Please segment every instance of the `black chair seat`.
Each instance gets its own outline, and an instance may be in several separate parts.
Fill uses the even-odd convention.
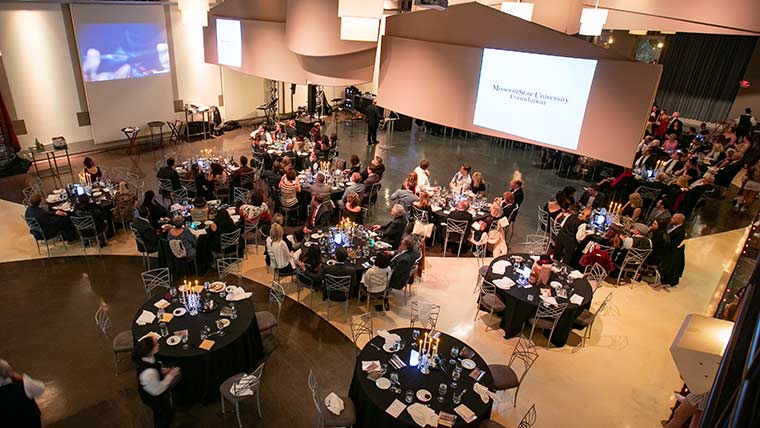
[[[485,278],[488,272],[490,266],[486,265],[479,268],[479,275],[484,278]]]
[[[489,311],[493,310],[493,312],[503,312],[506,308],[505,304],[498,296],[487,294],[489,295],[484,295],[481,299],[480,305]]]
[[[540,318],[536,320],[535,318],[531,318],[528,322],[532,325],[535,325],[536,328],[543,329],[551,329],[554,323],[553,320],[544,319]]]
[[[519,386],[519,381],[516,373],[509,366],[496,364],[488,366],[494,381],[494,387],[498,390],[507,390]]]
[[[324,421],[324,427],[347,427],[355,425],[356,421],[356,413],[354,405],[351,399],[346,396],[340,396],[340,397],[344,404],[344,408],[340,415],[336,415],[329,410],[325,405],[322,399],[320,403],[321,411]]]
[[[275,315],[270,312],[266,311],[257,311],[255,314],[256,320],[260,331],[263,332],[272,329],[278,325],[278,321],[275,316]]]
[[[223,382],[220,386],[220,392],[224,399],[233,403],[237,402],[243,399],[255,396],[255,390],[254,395],[238,396],[232,394],[231,390],[232,386],[240,380],[244,376],[248,374],[244,373],[240,373],[235,375],[234,375]]]
[[[583,312],[578,316],[574,322],[574,325],[577,325],[581,327],[579,328],[584,328],[591,324],[594,318],[594,314],[587,310],[583,310]]]
[[[132,333],[131,331],[125,331],[116,335],[113,341],[113,348],[114,352],[121,352],[132,351],[134,343]]]

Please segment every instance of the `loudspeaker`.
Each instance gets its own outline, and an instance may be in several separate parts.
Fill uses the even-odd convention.
[[[296,91],[296,86],[298,86],[294,83],[291,83],[290,87],[291,95],[294,95]]]
[[[308,84],[307,89],[308,87],[307,102],[307,112],[310,114],[314,114],[316,111],[316,98],[317,90],[316,85]]]
[[[80,127],[84,126],[88,126],[92,124],[90,119],[89,112],[78,112],[77,114],[77,118],[78,124]]]

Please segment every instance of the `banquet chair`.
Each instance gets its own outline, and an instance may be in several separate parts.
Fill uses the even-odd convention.
[[[283,278],[291,277],[291,281],[294,281],[293,277],[295,276],[295,269],[291,272],[280,272],[281,269],[288,265],[277,265],[277,261],[269,247],[266,247],[266,250],[269,257],[270,262],[270,266],[273,271],[273,281],[279,282]]]
[[[247,248],[249,244],[249,239],[253,239],[255,250],[257,255],[260,253],[258,248],[259,244],[259,225],[260,219],[258,218],[252,223],[245,223],[243,230],[243,237],[245,246],[245,250],[247,254]]]
[[[255,394],[259,419],[262,415],[260,401],[262,373],[266,362],[261,362],[253,372],[249,375],[245,373],[239,373],[229,378],[222,383],[219,388],[221,397],[222,413],[223,418],[225,414],[225,400],[235,405],[236,414],[239,428],[243,427],[240,416],[239,403],[250,396]]]
[[[283,287],[277,282],[273,281],[270,288],[268,304],[266,311],[256,311],[255,314],[257,324],[259,329],[262,334],[271,334],[275,328],[279,323],[279,317],[285,297],[285,292]],[[273,303],[277,306],[276,313],[271,312],[271,308]]]
[[[525,414],[516,428],[531,428],[535,423],[537,414],[536,416],[535,404],[533,404]],[[494,421],[489,419],[480,424],[478,428],[505,428],[504,426]]]
[[[35,192],[40,194],[41,195],[45,195],[46,193],[42,180],[38,177],[33,177],[28,183],[29,187],[30,187],[35,190]]]
[[[106,338],[111,344],[115,365],[115,369],[117,376],[119,373],[119,354],[131,354],[133,350],[134,339],[131,330],[122,331],[111,339],[108,333],[111,323],[110,318],[104,306],[102,306],[96,311],[95,318],[96,324]]]
[[[22,216],[26,222],[34,239],[37,246],[38,252],[41,256],[40,242],[44,242],[47,250],[47,255],[50,259],[50,244],[51,242],[55,248],[55,243],[62,242],[65,250],[67,249],[66,242],[63,238],[62,232],[59,231],[56,235],[49,237],[45,235],[43,230],[35,218]]]
[[[214,197],[223,202],[230,202],[230,187],[229,182],[223,182],[220,180],[214,179]]]
[[[30,185],[22,189],[23,199],[22,204],[25,206],[29,206],[31,197],[36,194],[44,195],[44,193],[39,192],[35,187]],[[43,197],[43,201],[46,202],[44,199]]]
[[[150,271],[150,254],[153,253],[148,253],[144,242],[137,229],[134,228],[134,226],[130,225],[130,229],[131,229],[135,238],[137,249],[142,255],[143,259],[143,265]]]
[[[594,294],[597,289],[601,287],[602,284],[607,277],[609,273],[598,263],[594,263],[593,266],[587,266],[584,272],[584,278],[588,280],[591,286]]]
[[[650,249],[640,249],[630,248],[628,251],[619,269],[619,272],[616,284],[618,287],[625,271],[634,272],[630,283],[630,287],[632,290],[634,279],[637,277],[642,266],[652,250]]]
[[[150,270],[141,273],[141,276],[147,297],[151,298],[151,292],[158,287],[162,287],[168,290],[171,286],[171,276],[169,268],[159,268]]]
[[[547,244],[547,249],[549,245],[554,244],[558,234],[562,228],[561,224],[554,220],[553,221],[550,217],[549,222],[549,244]]]
[[[183,201],[187,201],[189,199],[188,192],[185,188],[179,188],[181,189],[173,190],[170,195],[172,203],[179,203]]]
[[[319,291],[316,287],[312,278],[307,275],[304,269],[302,269],[300,265],[296,263],[295,268],[295,274],[294,279],[297,283],[296,285],[298,293],[297,299],[298,299],[300,303],[300,291],[306,288],[312,291],[309,296],[309,300],[308,307],[311,308],[312,307],[314,295]],[[310,269],[309,265],[306,263],[306,269]]]
[[[252,191],[246,189],[241,187],[235,187],[233,191],[234,196],[232,202],[236,204],[239,201],[244,204],[250,204],[251,197]]]
[[[180,183],[181,187],[185,190],[187,197],[193,197],[197,196],[197,185],[195,179],[186,179],[180,178]]]
[[[459,258],[464,240],[467,234],[468,222],[467,220],[456,220],[447,218],[446,222],[441,225],[446,227],[444,238],[443,257],[446,257],[446,248],[452,234],[455,234],[454,239],[458,234],[458,245],[457,258]]]
[[[353,342],[356,347],[357,356],[361,350],[359,343],[360,336],[367,335],[367,341],[373,340],[374,334],[372,316],[372,312],[366,312],[364,314],[354,317],[349,325]]]
[[[336,415],[331,412],[324,403],[324,397],[320,395],[317,381],[312,369],[310,369],[307,382],[312,394],[312,398],[318,413],[318,426],[322,428],[347,427],[353,427],[356,422],[356,413],[354,404],[350,397],[346,396],[338,396],[343,402],[344,408],[340,415]]]
[[[171,198],[171,195],[174,190],[172,180],[168,179],[158,178],[159,186],[159,192],[163,198]],[[164,207],[167,208],[169,207]]]
[[[426,328],[431,330],[435,330],[440,312],[440,305],[416,300],[411,302],[410,324],[410,328],[414,328],[416,323],[421,324],[422,328]]]
[[[337,276],[326,274],[324,281],[327,298],[327,312],[326,317],[329,321],[330,305],[334,294],[345,296],[344,309],[346,320],[348,315],[348,309],[350,297],[351,276]]]
[[[547,235],[526,235],[525,247],[525,251],[533,255],[538,254],[538,255],[545,254],[548,249],[550,243],[550,239]]]
[[[377,201],[380,190],[382,186],[381,182],[373,184],[370,188],[366,190],[366,194],[364,198],[362,198],[361,206],[367,208],[369,216],[374,215],[374,211],[377,205]]]
[[[585,341],[590,338],[595,320],[598,315],[603,312],[609,302],[612,298],[613,293],[610,292],[599,307],[596,312],[592,312],[586,309],[576,318],[573,324],[573,329],[583,330],[583,334],[581,343],[581,347],[585,347]]]
[[[509,223],[505,232],[505,238],[508,244],[510,243],[512,238],[514,234],[515,226],[516,219],[519,212],[519,204],[515,204],[516,208],[511,212],[508,219]]]
[[[129,168],[116,166],[111,168],[111,176],[109,177],[112,181],[116,182],[124,180],[126,180],[129,173]]]
[[[82,243],[85,256],[87,256],[87,246],[90,245],[94,242],[97,246],[98,252],[102,254],[101,245],[101,238],[94,220],[92,216],[87,215],[85,216],[71,216],[69,217],[73,224]]]
[[[218,276],[220,281],[224,281],[227,276],[232,275],[236,276],[238,280],[238,285],[242,287],[242,259],[234,257],[230,257],[228,258],[221,258],[217,259],[217,268]]]
[[[547,342],[546,349],[549,349],[553,333],[560,318],[568,304],[566,303],[562,303],[555,306],[549,306],[541,302],[538,307],[534,318],[528,320],[532,327],[529,339],[532,341],[533,334],[536,328],[543,330],[549,329],[550,333]]]
[[[497,294],[495,285],[491,282],[484,279],[480,286],[480,292],[477,301],[477,308],[474,320],[476,322],[480,311],[484,311],[489,313],[489,320],[492,320],[494,313],[501,313],[505,311],[506,306],[502,299]],[[490,331],[488,322],[485,322],[486,326],[486,332]]]
[[[279,211],[281,212],[284,217],[284,226],[291,226],[290,219],[293,218],[295,219],[296,223],[300,220],[299,217],[300,205],[301,204],[297,203],[291,207],[287,207],[280,205]]]
[[[661,190],[657,188],[642,185],[637,188],[634,192],[638,192],[645,203],[646,209],[642,209],[641,218],[647,218],[652,207],[656,205],[656,201],[661,192]]]
[[[488,368],[492,375],[495,389],[501,391],[515,389],[513,404],[516,407],[517,398],[521,386],[527,374],[539,356],[534,343],[522,334],[519,338],[507,365],[493,364],[489,364]]]
[[[415,261],[409,273],[409,277],[404,285],[403,293],[404,291],[404,305],[406,307],[407,297],[412,298],[412,287],[415,280],[415,276],[419,269],[419,266],[422,261],[423,255],[421,254]]]
[[[235,257],[238,255],[238,251],[241,229],[238,228],[232,232],[226,233],[221,234],[220,241],[220,252],[212,251],[213,258],[216,259],[220,257],[231,256]]]
[[[246,189],[252,189],[255,180],[256,174],[256,170],[246,172],[240,174],[240,186]]]
[[[549,223],[551,219],[549,213],[540,206],[537,205],[538,221],[536,232],[537,235],[540,234],[546,235],[550,230]]]
[[[366,296],[366,311],[370,312],[370,302],[372,298],[380,298],[384,302],[387,298],[390,287],[388,285],[390,276],[387,272],[384,279],[381,279],[374,275],[369,278],[371,284],[364,284],[364,286],[359,285],[358,290],[357,303],[360,304],[360,301],[363,295]],[[384,287],[382,292],[368,292],[369,287],[375,288]]]

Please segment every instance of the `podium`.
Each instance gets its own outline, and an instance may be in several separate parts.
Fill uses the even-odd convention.
[[[732,333],[734,323],[732,322],[690,313],[685,319],[679,331],[670,348],[671,355],[685,383],[693,393],[702,393],[709,392],[713,383],[724,352]]]

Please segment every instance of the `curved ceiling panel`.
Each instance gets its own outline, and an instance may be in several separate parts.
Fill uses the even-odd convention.
[[[287,8],[286,27],[287,45],[290,50],[301,55],[310,56],[328,56],[343,55],[373,49],[378,45],[372,42],[345,41],[340,39],[340,19],[338,15],[338,0],[287,0]]]
[[[226,0],[211,9],[211,13],[220,17],[226,17],[242,19],[281,22],[285,22],[286,16],[286,2],[279,0]]]
[[[350,54],[327,57],[319,57],[299,56],[302,67],[307,74],[309,82],[330,86],[335,86],[356,85],[372,81],[376,49]]]

